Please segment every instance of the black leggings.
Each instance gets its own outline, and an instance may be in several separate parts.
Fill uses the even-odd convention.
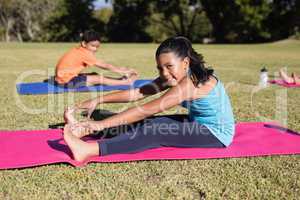
[[[169,116],[159,116],[148,118],[141,122],[136,123],[123,133],[111,138],[102,140],[98,142],[100,151],[99,155],[103,156],[106,155],[122,153],[133,153],[152,148],[165,147],[188,147],[219,148],[225,147],[209,130],[207,127],[196,122],[190,121],[187,115],[171,115]]]

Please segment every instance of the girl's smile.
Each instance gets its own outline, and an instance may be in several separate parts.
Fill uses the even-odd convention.
[[[189,65],[189,59],[187,58],[182,59],[174,54],[175,53],[172,52],[168,53],[161,53],[157,59],[157,68],[158,68],[161,79],[165,81],[167,85],[171,86],[175,86],[176,85],[186,76],[188,67]]]

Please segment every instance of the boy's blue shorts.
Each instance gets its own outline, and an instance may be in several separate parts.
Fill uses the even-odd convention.
[[[56,82],[57,85],[64,87],[72,88],[76,88],[88,85],[86,84],[87,82],[87,77],[88,76],[84,75],[81,74],[71,79],[68,83],[64,84],[60,84]]]
[[[71,79],[68,83],[69,84],[76,85],[74,86],[78,85],[82,85],[86,86],[87,78],[87,76],[85,75],[79,75]]]

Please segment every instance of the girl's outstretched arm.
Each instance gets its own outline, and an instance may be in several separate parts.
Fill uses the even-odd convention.
[[[70,121],[74,121],[72,116],[74,111],[78,110],[83,109],[87,110],[89,118],[90,116],[97,106],[98,104],[105,103],[123,103],[135,101],[142,99],[148,96],[156,94],[167,89],[168,87],[164,85],[163,81],[159,78],[158,78],[154,80],[154,81],[139,88],[129,90],[114,92],[106,95],[95,97],[97,98],[92,99],[79,103],[73,107],[72,108],[68,108],[65,112],[65,116],[66,122]]]
[[[160,78],[156,79],[150,83],[145,85],[140,88],[139,88],[128,90],[114,92],[106,95],[101,95],[93,99],[88,100],[81,103],[78,103],[75,107],[75,108],[80,109],[84,109],[89,108],[91,104],[95,104],[97,105],[101,103],[125,103],[139,100],[151,95],[153,95],[163,91],[167,89],[163,82]]]
[[[155,114],[169,109],[179,104],[185,100],[189,100],[193,98],[193,95],[191,91],[194,91],[194,86],[189,78],[184,78],[178,85],[169,89],[165,94],[158,98],[140,106],[130,108],[118,114],[105,119],[101,121],[97,121],[83,122],[78,124],[84,126],[88,126],[94,130],[103,130],[104,128],[108,128],[128,124],[139,121]]]

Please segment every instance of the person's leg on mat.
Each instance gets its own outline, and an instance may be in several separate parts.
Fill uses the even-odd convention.
[[[123,77],[124,78],[118,78],[106,77],[102,75],[100,75],[96,73],[82,73],[84,74],[79,74],[79,75],[71,79],[68,83],[64,84],[58,84],[58,85],[69,88],[78,88],[84,86],[90,86],[102,84],[103,85],[129,85],[133,83],[136,79],[137,78],[135,75],[131,75],[131,76],[127,78]]]
[[[279,74],[282,80],[287,83],[290,84],[294,83],[294,79],[287,74],[283,69],[280,69],[279,72]]]
[[[100,155],[101,156],[122,153],[133,153],[142,151],[148,149],[166,146],[173,147],[180,147],[184,148],[189,147],[200,148],[198,147],[207,148],[220,148],[225,147],[206,127],[196,122],[189,121],[186,115],[175,115],[171,116],[166,116],[162,117],[160,116],[147,119],[142,122],[138,123],[128,131],[112,138],[103,140],[96,143],[87,143],[81,140],[68,132],[68,130],[65,130],[65,140],[72,145],[72,144],[76,144],[77,148],[73,148],[72,151],[75,158],[82,160],[90,156]],[[81,151],[81,148],[85,149],[87,151]],[[82,156],[86,154],[89,156]],[[97,144],[97,147],[94,146]]]
[[[147,119],[143,122],[138,124],[131,130],[116,137],[99,142],[100,155],[106,155],[120,153],[132,153],[141,151],[147,149],[160,147],[164,146],[177,147],[202,147],[206,148],[213,147],[217,148],[221,147],[225,147],[206,127],[196,122],[189,121],[186,115],[174,115],[172,116],[156,117]]]
[[[64,130],[64,139],[68,145],[72,152],[73,156],[73,158],[77,161],[83,161],[92,156],[100,155],[99,154],[99,145],[96,143],[88,143],[81,140],[74,135],[72,133],[72,129],[71,131],[70,125],[65,125]]]
[[[107,85],[129,85],[133,83],[136,79],[137,78],[136,75],[131,75],[131,76],[127,78],[128,77],[120,78],[115,78],[107,77],[100,75],[87,75],[87,84],[88,86],[100,84]]]
[[[86,86],[87,82],[87,76],[83,74],[79,74],[79,75],[73,78],[67,83],[65,84],[61,84],[55,81],[55,85],[56,84],[61,87],[70,88],[72,89],[81,87]]]

